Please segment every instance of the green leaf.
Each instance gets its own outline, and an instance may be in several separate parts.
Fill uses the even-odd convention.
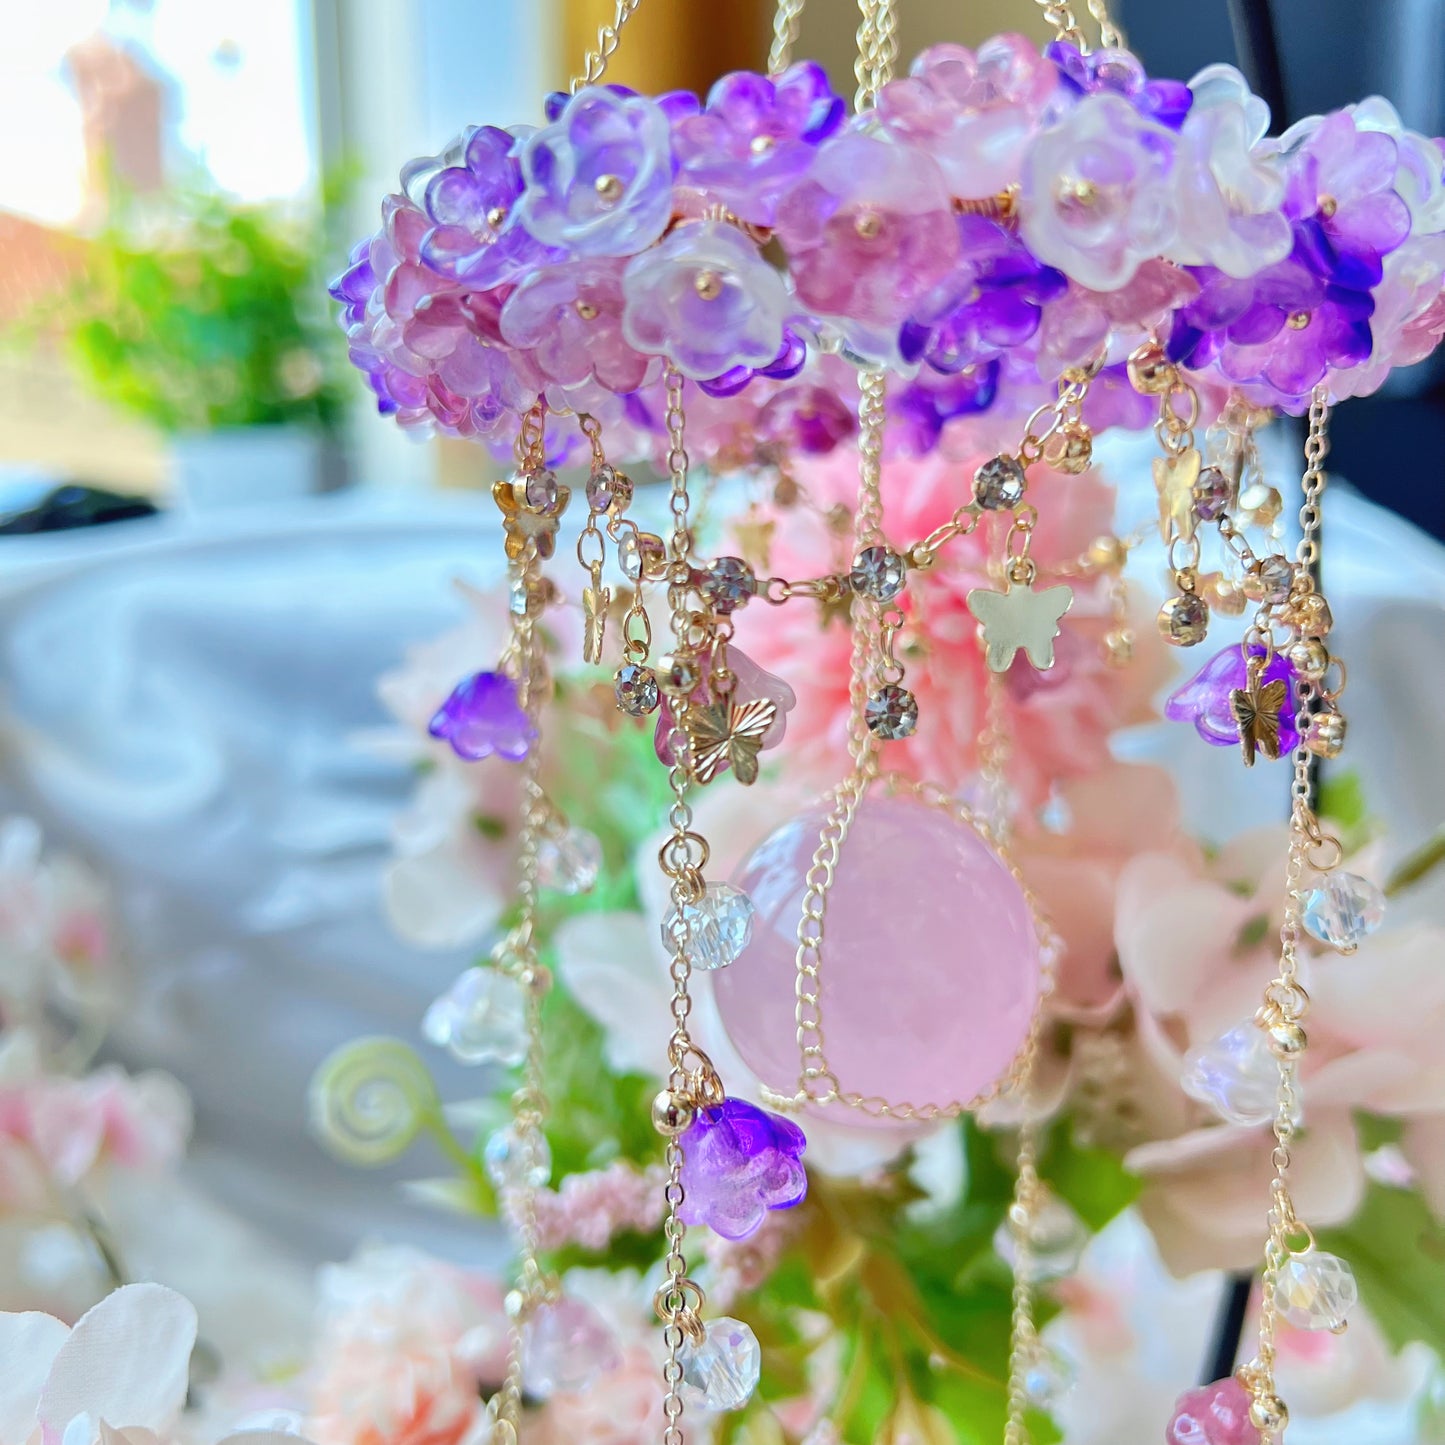
[[[1319,814],[1341,830],[1352,831],[1364,829],[1370,821],[1363,786],[1359,773],[1353,770],[1332,768],[1323,773],[1319,789]]]
[[[1067,1124],[1058,1124],[1052,1131],[1043,1151],[1040,1171],[1055,1193],[1071,1205],[1092,1231],[1096,1233],[1136,1200],[1142,1188],[1142,1181],[1127,1171],[1118,1155],[1110,1151],[1077,1144]]]
[[[1445,1227],[1433,1217],[1423,1199],[1416,1193],[1371,1183],[1362,1207],[1346,1226],[1316,1232],[1320,1246],[1345,1258],[1354,1269],[1362,1300],[1395,1350],[1414,1340],[1422,1340],[1438,1352],[1445,1351]]]

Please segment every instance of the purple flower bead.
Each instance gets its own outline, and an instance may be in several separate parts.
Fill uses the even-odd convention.
[[[493,127],[479,127],[468,134],[459,164],[439,169],[426,184],[423,206],[434,226],[421,241],[421,258],[441,275],[487,290],[539,266],[561,258],[560,252],[541,243],[518,223],[514,207],[522,191],[522,170],[512,154],[516,141],[509,132]]]
[[[476,673],[460,682],[430,721],[428,732],[435,738],[447,741],[458,756],[469,761],[478,761],[494,754],[512,761],[524,759],[538,734],[520,703],[516,682],[501,672],[484,671]]]
[[[757,375],[775,380],[785,380],[796,376],[806,363],[808,354],[807,342],[791,327],[784,327],[783,341],[776,356],[764,366],[754,367],[739,364],[714,377],[699,380],[699,388],[708,395],[721,398],[739,394]]]
[[[371,263],[370,255],[372,242],[370,237],[355,244],[349,255],[347,268],[328,284],[328,294],[342,306],[341,323],[345,329],[356,324],[363,318],[367,306],[376,288],[376,275]]]
[[[997,358],[952,375],[922,372],[916,380],[891,390],[887,398],[887,442],[889,450],[913,456],[924,456],[936,447],[947,422],[962,416],[979,414],[988,411],[997,400],[1003,361]]]
[[[1062,294],[1068,285],[1063,273],[1041,264],[1009,230],[985,216],[963,215],[956,219],[962,258],[952,274],[926,295],[900,333],[899,350],[905,362],[925,361],[940,372],[953,373],[1027,342],[1039,328],[1042,304]]]
[[[693,379],[712,378],[736,366],[762,367],[778,361],[785,323],[793,307],[782,277],[762,258],[753,242],[738,229],[721,221],[697,221],[679,225],[661,243],[628,262],[622,281],[625,302],[622,330],[629,343],[641,352],[669,355],[680,372]]]
[[[813,62],[799,62],[774,79],[746,71],[725,75],[710,90],[705,110],[676,122],[673,138],[679,183],[705,193],[710,200],[721,202],[743,221],[772,226],[779,198],[810,165],[817,146],[840,128],[846,111],[844,101],[833,92],[822,67]]]
[[[777,212],[777,231],[789,255],[797,295],[806,308],[822,315],[840,317],[864,327],[899,327],[921,298],[950,273],[958,258],[958,238],[950,195],[939,167],[928,155],[861,134],[844,133],[821,146],[809,175],[784,197]]]
[[[760,1228],[769,1210],[792,1208],[806,1197],[807,1181],[802,1157],[807,1141],[797,1124],[738,1099],[729,1098],[716,1108],[700,1111],[681,1139],[683,1149],[681,1218],[687,1225],[706,1225],[724,1239],[735,1241],[748,1239]]]
[[[546,268],[528,277],[510,296],[501,312],[501,334],[509,345],[529,352],[546,379],[565,387],[577,387],[592,379],[619,395],[633,391],[647,382],[653,362],[629,345],[623,333],[623,261],[596,257]]]
[[[1172,129],[1178,129],[1191,108],[1193,98],[1189,87],[1181,82],[1169,79],[1150,79],[1138,59],[1126,50],[1107,48],[1085,54],[1066,42],[1054,41],[1044,52],[1058,69],[1064,87],[1079,96],[1107,93],[1124,98],[1142,115]]]
[[[572,96],[553,123],[533,134],[521,145],[520,164],[525,187],[516,207],[517,220],[537,241],[585,256],[630,256],[660,238],[672,214],[672,162],[667,112],[657,102],[640,96],[618,94],[607,87],[589,87]]]
[[[764,443],[791,452],[818,455],[828,454],[857,431],[856,416],[833,390],[810,383],[783,388],[762,406],[754,422],[755,435]]]
[[[1230,646],[1217,653],[1194,677],[1171,694],[1165,705],[1165,716],[1172,721],[1191,722],[1202,739],[1213,746],[1231,746],[1239,744],[1239,726],[1231,708],[1230,693],[1248,686],[1246,655],[1239,646]],[[1298,745],[1299,737],[1296,721],[1295,675],[1293,666],[1283,654],[1276,653],[1263,670],[1261,681],[1266,684],[1280,679],[1286,682],[1286,701],[1279,713],[1281,754],[1288,754]],[[1262,656],[1262,649],[1251,648],[1250,656]]]

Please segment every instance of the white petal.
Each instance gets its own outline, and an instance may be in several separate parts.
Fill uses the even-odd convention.
[[[88,1414],[122,1429],[137,1427],[164,1433],[181,1410],[186,1396],[190,1359],[197,1332],[196,1310],[183,1296],[158,1284],[144,1283],[123,1286],[102,1300],[79,1320],[57,1354],[40,1396],[38,1417],[42,1426],[59,1434],[77,1415]]]
[[[219,1441],[217,1445],[311,1445],[302,1436],[271,1430],[248,1430],[232,1434]]]
[[[26,1441],[34,1430],[41,1391],[57,1354],[69,1335],[69,1328],[60,1320],[40,1312],[0,1313],[0,1396],[0,1441],[7,1445]]]

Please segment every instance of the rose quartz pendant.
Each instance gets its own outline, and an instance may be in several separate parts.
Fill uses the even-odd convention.
[[[1005,863],[979,832],[949,812],[907,797],[865,797],[843,846],[826,907],[821,996],[827,1060],[843,1091],[916,1105],[967,1103],[1005,1075],[1025,1040],[1042,991],[1041,944],[1029,900]],[[723,1026],[746,1063],[772,1088],[790,1094],[797,1084],[800,1056],[794,1017],[797,933],[807,873],[827,811],[820,805],[779,828],[756,849],[733,880],[756,905],[752,943],[712,982]],[[871,1122],[863,1112],[835,1103],[825,1107],[830,1118],[860,1124]]]
[[[1166,1445],[1259,1445],[1259,1431],[1249,1422],[1251,1396],[1237,1378],[1232,1376],[1184,1393],[1177,1403],[1166,1433]]]

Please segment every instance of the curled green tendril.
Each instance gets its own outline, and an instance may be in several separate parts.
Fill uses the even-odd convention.
[[[380,1165],[401,1156],[423,1128],[431,1128],[440,1118],[440,1100],[426,1065],[408,1045],[390,1037],[365,1037],[342,1046],[324,1060],[313,1077],[309,1092],[310,1118],[313,1130],[328,1150],[345,1161],[361,1165]]]

